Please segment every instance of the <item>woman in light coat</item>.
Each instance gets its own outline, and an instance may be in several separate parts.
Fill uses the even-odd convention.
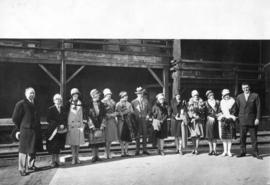
[[[80,163],[79,156],[78,158],[80,146],[81,145],[85,143],[84,132],[84,127],[83,118],[84,108],[82,103],[79,97],[80,96],[80,92],[77,88],[73,88],[71,91],[71,98],[67,103],[66,105],[67,119],[68,130],[66,140],[66,144],[71,146],[72,156],[72,164]]]

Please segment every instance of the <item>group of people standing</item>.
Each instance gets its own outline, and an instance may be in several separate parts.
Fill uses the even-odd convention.
[[[164,139],[167,138],[169,133],[175,137],[176,153],[183,155],[183,149],[186,148],[188,138],[191,138],[194,148],[191,154],[198,154],[199,140],[205,137],[209,143],[209,155],[217,155],[216,146],[217,139],[221,139],[223,143],[223,156],[232,156],[231,149],[232,141],[236,136],[236,121],[240,122],[241,151],[240,158],[246,155],[246,135],[248,130],[251,135],[252,144],[254,151],[254,157],[260,158],[257,145],[256,136],[260,115],[260,100],[258,94],[250,92],[249,84],[243,83],[242,86],[244,93],[239,95],[236,99],[230,96],[230,92],[227,88],[222,91],[222,101],[216,100],[213,91],[209,90],[206,93],[207,101],[202,101],[197,90],[193,90],[191,94],[192,96],[188,102],[182,100],[179,93],[175,96],[170,104],[166,102],[164,94],[160,93],[156,95],[156,100],[152,107],[144,95],[145,91],[142,87],[138,87],[135,92],[137,98],[130,102],[128,100],[128,94],[125,90],[119,93],[120,100],[116,103],[112,98],[112,94],[111,90],[107,88],[103,90],[103,98],[101,98],[101,93],[96,89],[90,90],[90,102],[82,102],[80,91],[76,88],[71,89],[70,98],[64,106],[63,100],[60,94],[55,94],[53,98],[54,105],[49,107],[47,115],[48,127],[45,134],[46,138],[46,147],[49,153],[52,154],[52,161],[51,165],[54,167],[60,166],[59,157],[60,152],[66,145],[70,145],[72,154],[72,164],[76,164],[80,163],[79,156],[80,145],[84,145],[87,138],[92,149],[92,163],[101,160],[99,156],[99,147],[105,147],[105,158],[111,158],[111,143],[119,140],[121,148],[121,157],[129,156],[128,147],[129,143],[134,139],[136,142],[136,148],[135,155],[140,155],[140,140],[142,136],[142,154],[147,155],[151,155],[147,150],[148,127],[151,126],[154,137],[157,142],[157,153],[164,156]],[[19,171],[22,176],[27,175],[27,169],[38,170],[35,164],[35,156],[36,152],[42,150],[42,143],[40,119],[37,106],[34,100],[35,96],[35,90],[31,87],[25,89],[25,98],[17,103],[14,110],[12,118],[16,126],[14,137],[19,140]]]

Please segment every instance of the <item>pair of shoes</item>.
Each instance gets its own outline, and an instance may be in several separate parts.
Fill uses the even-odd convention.
[[[38,167],[34,166],[30,167],[29,166],[28,170],[35,171],[39,171],[40,169]]]
[[[76,160],[77,165],[78,164],[82,163],[81,162],[78,157]]]
[[[19,171],[19,172],[21,176],[25,176],[29,174],[24,171]]]
[[[191,154],[195,154],[195,150],[193,150]]]
[[[179,151],[180,156],[181,155],[183,155],[185,154],[181,151]]]
[[[179,150],[175,150],[177,151],[174,153],[179,154],[180,153]]]
[[[147,151],[143,151],[143,154],[148,155],[149,155],[151,154]]]
[[[198,155],[199,154],[197,150],[195,150],[195,155]]]
[[[158,155],[161,155],[161,150],[159,148],[157,151]]]
[[[245,157],[246,155],[246,153],[242,152],[243,153],[239,153],[241,154],[237,156],[238,158],[241,157]]]
[[[214,152],[212,151],[208,153],[209,156],[214,155]]]
[[[213,151],[213,155],[217,156],[219,154],[215,151]]]
[[[135,156],[139,156],[140,154],[139,150],[138,152],[137,150],[135,153]]]
[[[100,156],[96,156],[97,161],[102,161],[101,157],[100,159],[99,157]]]
[[[50,165],[52,166],[50,167],[55,168],[59,166],[58,163],[55,162]]]
[[[253,153],[253,155],[252,156],[258,159],[262,160],[263,158],[257,153]]]
[[[73,158],[71,164],[74,165],[76,164],[76,162],[75,158]]]

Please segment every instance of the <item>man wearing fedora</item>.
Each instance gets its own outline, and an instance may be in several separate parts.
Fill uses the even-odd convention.
[[[37,171],[39,169],[35,165],[35,155],[37,151],[42,151],[43,147],[41,133],[41,129],[40,118],[37,106],[35,100],[35,90],[31,87],[25,89],[25,98],[19,101],[15,106],[14,111],[12,116],[12,120],[18,129],[16,136],[19,140],[19,150],[18,169],[22,177],[23,176],[27,175],[29,170]]]
[[[255,157],[259,159],[263,159],[262,158],[259,154],[257,144],[257,129],[258,127],[261,114],[261,107],[259,95],[255,93],[250,92],[250,86],[248,83],[244,82],[243,84],[242,82],[242,91],[244,92],[237,96],[236,101],[239,111],[238,115],[240,127],[240,133],[241,151],[240,155],[237,157],[244,157],[246,154],[246,137],[248,130],[250,134],[253,151],[253,157]]]
[[[149,115],[151,111],[151,107],[147,99],[143,96],[146,90],[141,87],[137,87],[135,93],[137,96],[138,97],[131,102],[137,122],[136,135],[136,150],[135,155],[139,155],[140,153],[140,137],[142,134],[143,144],[143,154],[149,155],[149,151],[148,153],[146,146],[147,138],[147,125],[149,117]]]

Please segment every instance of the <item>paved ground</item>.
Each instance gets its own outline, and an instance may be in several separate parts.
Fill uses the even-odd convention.
[[[44,185],[82,185],[86,184],[103,185],[148,185],[152,184],[159,185],[185,184],[204,185],[241,185],[270,185],[270,145],[264,145],[260,148],[264,160],[258,160],[250,156],[243,158],[215,156],[208,156],[206,152],[207,148],[202,149],[201,154],[197,156],[186,154],[183,156],[173,154],[171,150],[166,152],[170,153],[164,157],[156,155],[127,158],[122,158],[115,154],[112,160],[105,160],[101,162],[93,164],[90,161],[90,156],[86,154],[81,155],[82,165],[71,166],[69,162],[57,169],[49,169],[48,157],[39,157],[38,166],[42,167],[42,171],[36,172],[24,177],[19,176],[17,169],[17,160],[7,160],[1,159],[0,164],[0,185],[18,184],[23,185],[39,184]],[[238,147],[233,149],[233,153],[239,153]]]

